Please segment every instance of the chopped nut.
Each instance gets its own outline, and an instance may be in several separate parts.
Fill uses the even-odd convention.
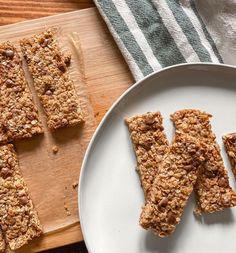
[[[3,55],[12,59],[14,56],[14,51],[11,49],[6,49],[3,51]]]
[[[10,168],[3,167],[1,170],[1,176],[6,177],[12,172],[8,169]]]
[[[19,199],[21,204],[23,204],[23,205],[28,203],[28,198],[25,196],[23,196]]]
[[[58,68],[63,72],[67,71],[66,70],[66,66],[62,63],[58,63]]]
[[[45,93],[45,94],[50,96],[51,94],[52,96],[52,91],[51,90],[47,90]]]
[[[151,125],[155,122],[155,116],[154,115],[150,115],[146,118],[145,122],[146,124]]]
[[[224,178],[220,178],[218,181],[218,185],[221,187],[227,187],[228,185],[228,180]]]
[[[169,211],[167,215],[167,220],[169,224],[175,224],[176,222],[176,218],[174,214],[170,211]]]
[[[10,88],[14,86],[14,82],[10,79],[7,79],[6,81],[6,85],[9,89]]]
[[[33,120],[32,119],[31,124],[34,125],[38,124],[38,121],[37,120]]]
[[[159,203],[158,205],[161,207],[166,207],[168,203],[168,200],[165,196]]]

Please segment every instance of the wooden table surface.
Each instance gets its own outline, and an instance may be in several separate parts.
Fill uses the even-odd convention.
[[[3,25],[10,24],[18,22],[42,17],[72,11],[91,7],[95,7],[92,0],[13,0],[9,1],[5,0],[0,0],[0,26]],[[71,245],[60,248],[47,251],[44,253],[87,253],[87,251],[84,243],[80,243]]]

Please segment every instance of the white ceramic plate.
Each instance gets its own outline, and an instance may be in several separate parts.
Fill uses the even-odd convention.
[[[236,208],[232,208],[225,211],[205,216],[203,220],[197,220],[193,214],[194,204],[193,195],[189,200],[181,221],[176,230],[170,237],[162,239],[142,229],[138,224],[140,211],[144,201],[143,195],[138,176],[135,170],[136,162],[127,127],[124,123],[124,117],[144,113],[148,111],[160,111],[164,118],[164,128],[170,141],[174,130],[168,115],[177,110],[187,108],[197,108],[213,114],[212,125],[213,129],[217,136],[218,143],[222,146],[221,136],[226,133],[236,131],[236,68],[228,66],[208,64],[184,64],[164,69],[151,75],[134,85],[123,95],[117,101],[109,111],[98,128],[88,148],[82,168],[79,192],[79,205],[80,217],[84,238],[90,253],[194,253],[205,252],[210,253],[235,252],[236,224]],[[222,153],[229,172],[231,185],[235,188],[236,184],[233,178],[227,158],[222,148]]]

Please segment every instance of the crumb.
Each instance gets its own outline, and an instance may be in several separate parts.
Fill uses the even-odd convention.
[[[99,112],[96,112],[94,115],[96,118],[99,114]]]
[[[64,204],[64,210],[66,211],[66,215],[68,216],[72,215],[71,214],[68,207],[67,206],[65,202]]]
[[[72,186],[74,190],[76,187],[77,189],[78,183],[77,182],[74,182]]]
[[[53,153],[56,154],[59,150],[58,146],[54,145],[52,148]]]

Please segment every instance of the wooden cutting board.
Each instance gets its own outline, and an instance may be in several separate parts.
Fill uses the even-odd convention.
[[[63,50],[69,50],[72,54],[72,61],[70,72],[80,99],[81,104],[87,122],[82,126],[58,130],[52,133],[47,129],[43,112],[35,95],[31,80],[26,68],[26,73],[29,80],[29,84],[33,94],[34,100],[38,106],[40,115],[44,125],[44,135],[35,137],[29,140],[17,142],[16,146],[23,175],[26,181],[44,228],[44,235],[40,238],[33,241],[30,245],[18,252],[36,252],[76,242],[83,240],[79,221],[77,203],[77,188],[73,187],[74,183],[78,181],[81,164],[87,146],[97,125],[112,104],[134,81],[127,66],[100,16],[95,8],[78,11],[0,27],[0,41],[11,40],[17,47],[19,39],[26,37],[50,27],[58,27],[58,40]],[[53,145],[57,145],[60,149],[56,155],[52,152]]]

